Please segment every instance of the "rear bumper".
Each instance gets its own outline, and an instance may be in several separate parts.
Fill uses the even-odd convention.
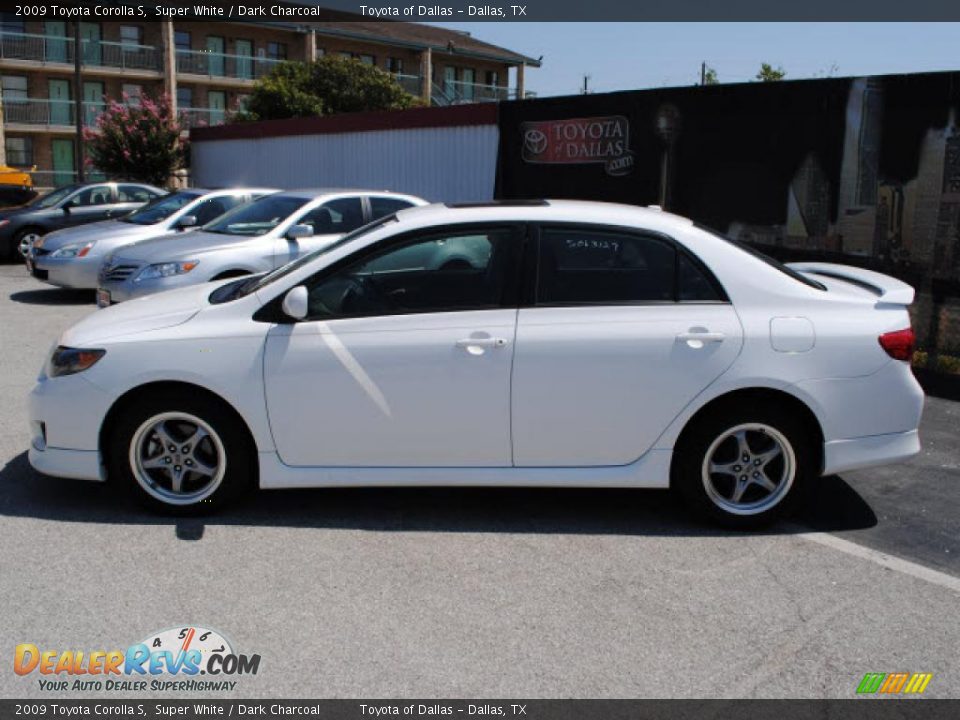
[[[921,448],[918,430],[912,430],[905,432],[829,441],[824,444],[824,467],[823,474],[827,475],[852,470],[905,461],[919,453]]]

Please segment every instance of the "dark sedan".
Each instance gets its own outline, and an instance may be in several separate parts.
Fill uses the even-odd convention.
[[[167,191],[145,184],[120,182],[105,182],[81,185],[72,185],[59,188],[22,207],[0,212],[0,260],[8,261],[25,256],[31,244],[46,233],[59,229],[123,216]]]

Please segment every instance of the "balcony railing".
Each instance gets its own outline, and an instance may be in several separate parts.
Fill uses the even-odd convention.
[[[202,76],[254,80],[267,74],[278,64],[283,61],[247,55],[236,55],[203,51],[177,49],[176,54],[177,73],[182,73]]]
[[[75,101],[69,100],[4,98],[4,121],[8,124],[19,124],[43,126],[75,126]],[[106,102],[83,101],[82,105],[84,126],[93,126],[106,107]]]
[[[445,81],[441,83],[433,83],[431,96],[434,105],[449,105],[488,102],[495,102],[516,99],[518,95],[516,88],[511,88],[504,86],[465,82],[461,81]]]
[[[162,66],[161,55],[158,48],[151,46],[103,41],[81,40],[82,61],[84,65],[133,70],[160,71]],[[74,39],[68,37],[7,32],[0,32],[0,59],[23,60],[39,62],[74,64]]]
[[[398,74],[393,74],[394,78],[405,92],[418,97],[421,95],[422,87],[422,79],[420,75]]]
[[[228,118],[228,114],[226,110],[222,109],[200,108],[185,107],[183,108],[178,108],[181,124],[184,129],[188,129],[196,127],[204,127],[224,124]]]

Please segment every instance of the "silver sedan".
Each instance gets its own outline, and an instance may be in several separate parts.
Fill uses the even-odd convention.
[[[106,256],[121,247],[144,239],[158,237],[166,239],[209,222],[236,207],[276,191],[268,188],[240,188],[213,190],[191,188],[160,197],[120,219],[110,220],[52,232],[34,242],[29,250],[28,265],[35,277],[55,286],[70,288],[96,289],[99,268]]]
[[[425,200],[410,195],[362,190],[323,189],[278,192],[232,211],[188,236],[177,238],[151,239],[127,246],[107,257],[100,270],[97,303],[103,306],[175,288],[226,278],[267,272],[311,251],[333,242],[344,234],[374,220],[411,206],[427,204]]]

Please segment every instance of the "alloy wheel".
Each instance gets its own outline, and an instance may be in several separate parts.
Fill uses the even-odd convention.
[[[129,447],[129,460],[135,479],[150,496],[166,504],[182,506],[198,503],[212,495],[222,483],[226,468],[226,455],[222,441],[214,429],[202,419],[184,412],[165,412],[152,417],[141,424],[134,434]]]
[[[34,242],[42,236],[36,233],[28,233],[21,236],[18,247],[20,253],[22,257],[26,258]]]
[[[779,504],[791,489],[796,475],[796,460],[793,448],[786,436],[771,426],[761,423],[748,423],[735,426],[721,433],[707,449],[702,466],[702,481],[707,495],[716,506],[727,512],[737,515],[755,515],[766,511]]]

